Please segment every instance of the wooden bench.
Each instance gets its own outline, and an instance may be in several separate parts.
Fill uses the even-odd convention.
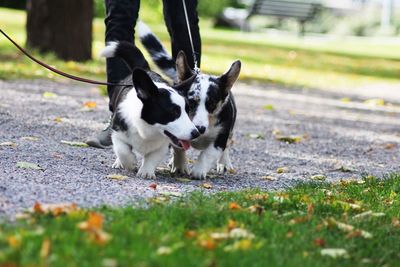
[[[308,0],[255,0],[253,4],[249,7],[249,11],[245,21],[246,28],[248,28],[250,18],[255,15],[259,15],[276,17],[279,19],[292,18],[296,19],[299,23],[300,27],[300,34],[304,36],[305,30],[305,23],[308,21],[313,19],[318,13],[322,8],[322,5],[316,1]]]

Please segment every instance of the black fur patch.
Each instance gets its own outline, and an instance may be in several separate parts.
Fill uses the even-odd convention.
[[[175,62],[171,60],[169,56],[164,54],[164,50],[160,42],[154,35],[150,34],[147,35],[141,38],[142,43],[151,55],[158,55],[159,57],[155,60],[154,61],[158,67],[164,70],[165,69],[175,69]]]
[[[158,96],[149,100],[143,101],[143,106],[141,114],[141,118],[148,123],[152,125],[156,124],[156,123],[165,125],[175,120],[180,117],[182,111],[181,110],[180,106],[176,105],[171,99],[171,93],[169,90],[161,88]]]

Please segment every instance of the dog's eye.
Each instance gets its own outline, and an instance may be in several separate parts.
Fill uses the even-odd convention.
[[[206,108],[211,114],[216,108],[216,103],[213,101],[208,100],[207,102],[206,100]]]
[[[197,104],[197,102],[195,100],[191,99],[190,98],[188,102],[189,104],[189,108],[190,110],[194,110]]]
[[[181,114],[181,110],[179,106],[173,106],[170,111],[174,116],[179,117]]]

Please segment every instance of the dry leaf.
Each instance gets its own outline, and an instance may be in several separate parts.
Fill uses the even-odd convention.
[[[231,245],[229,245],[224,248],[224,251],[228,252],[231,251],[244,250],[248,250],[252,247],[252,243],[251,240],[247,239],[244,239],[236,241]]]
[[[277,178],[269,175],[265,175],[267,176],[262,176],[261,179],[270,181],[274,181],[278,179]]]
[[[8,141],[0,143],[0,146],[9,146],[14,148],[17,147],[17,144],[13,142]]]
[[[279,141],[288,143],[289,144],[297,143],[301,142],[301,141],[303,137],[303,136],[292,135],[290,136],[284,136],[279,135],[275,136],[275,139]]]
[[[248,207],[249,211],[258,215],[261,215],[264,211],[265,210],[264,207],[261,206],[257,204],[253,205],[252,205]]]
[[[376,213],[371,211],[367,211],[362,213],[361,213],[354,216],[353,215],[353,219],[357,219],[356,220],[360,219],[364,219],[374,217],[381,217],[385,216],[385,213],[379,212],[381,213]]]
[[[310,178],[311,180],[322,181],[326,180],[327,177],[326,176],[322,174],[317,174],[319,175],[314,175],[310,176]]]
[[[158,248],[156,252],[157,255],[168,255],[172,253],[173,251],[174,250],[170,247],[164,246],[162,246]]]
[[[14,248],[18,248],[20,245],[21,241],[21,237],[16,235],[12,235],[14,236],[9,236],[7,237],[7,241],[10,247]]]
[[[130,177],[127,176],[118,174],[110,174],[106,176],[108,178],[118,180],[124,180]]]
[[[186,178],[176,178],[177,181],[182,182],[190,182],[193,180]]]
[[[324,247],[325,245],[325,240],[320,238],[317,238],[313,240],[314,245],[318,246],[319,247]]]
[[[229,231],[230,231],[235,228],[237,228],[238,225],[236,221],[229,219],[228,222],[227,226],[228,230]]]
[[[276,171],[278,174],[285,173],[289,172],[289,168],[287,167],[279,167],[279,169],[278,167]]]
[[[264,105],[263,108],[265,110],[273,111],[274,110],[274,106],[271,104],[266,104],[268,105]]]
[[[237,210],[241,209],[241,207],[238,203],[234,202],[230,202],[232,203],[229,203],[229,209],[233,210]]]
[[[151,189],[156,190],[157,188],[157,184],[155,183],[151,183],[149,186]]]
[[[385,105],[385,101],[383,99],[379,99],[375,98],[376,99],[368,99],[364,101],[364,104],[374,107],[379,106],[383,106]]]
[[[40,139],[38,137],[28,136],[24,136],[26,137],[21,137],[22,140],[33,141],[37,141]]]
[[[40,170],[44,171],[44,169],[38,165],[33,163],[25,162],[17,162],[16,166],[17,168],[28,169]]]
[[[400,228],[400,220],[397,218],[392,218],[392,226],[396,228]]]
[[[42,95],[43,98],[57,98],[58,96],[57,94],[50,92],[44,92]]]
[[[47,259],[50,254],[51,243],[49,239],[47,238],[44,240],[43,240],[40,252],[40,257],[43,259]]]
[[[189,230],[185,232],[184,235],[186,238],[190,239],[196,237],[197,235],[196,231],[190,230]]]
[[[104,219],[102,215],[98,213],[94,212],[90,212],[87,221],[82,222],[77,225],[77,226],[80,230],[85,231],[89,233],[90,239],[94,240],[97,244],[103,245],[109,241],[111,239],[111,235],[102,230],[103,223]]]
[[[88,147],[88,145],[87,144],[83,142],[69,141],[61,140],[61,143],[64,144],[65,144],[76,147]]]
[[[84,103],[83,106],[90,109],[96,108],[97,104],[96,102],[92,101],[88,101]]]
[[[339,248],[325,248],[327,249],[322,249],[320,253],[321,253],[322,256],[328,256],[334,258],[349,258],[349,254],[348,254],[347,250]]]
[[[216,248],[217,244],[214,240],[215,239],[210,238],[209,239],[201,240],[199,243],[200,247],[201,247],[207,250],[214,250]]]
[[[59,216],[65,214],[69,214],[73,212],[78,211],[79,209],[75,203],[68,203],[48,204],[42,204],[38,202],[36,202],[31,210],[32,213],[41,214],[50,214],[54,216]]]
[[[211,184],[207,183],[203,183],[201,186],[204,188],[209,189],[211,189],[213,186]]]
[[[253,134],[249,134],[249,137],[252,139],[259,139],[264,140],[264,138],[265,140],[264,135],[255,133],[251,133]]]
[[[57,117],[53,120],[57,123],[60,123],[64,120],[60,117]]]

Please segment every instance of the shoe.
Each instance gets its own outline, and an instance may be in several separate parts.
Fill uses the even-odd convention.
[[[86,142],[86,144],[92,147],[104,149],[105,148],[112,145],[111,135],[112,131],[111,122],[111,115],[108,121],[106,128],[104,128],[101,132],[94,136],[90,138]]]

